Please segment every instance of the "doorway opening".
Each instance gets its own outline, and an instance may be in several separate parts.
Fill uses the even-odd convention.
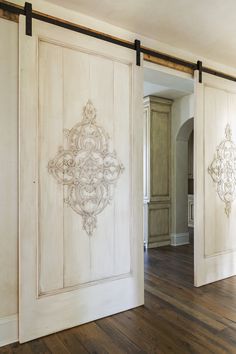
[[[193,276],[193,257],[194,217],[193,213],[194,203],[194,100],[193,93],[194,89],[193,78],[188,74],[154,64],[145,62],[144,69],[144,89],[143,93],[144,117],[143,121],[144,127],[143,163],[144,185],[144,243],[147,257],[156,249],[156,256],[164,261],[163,253],[168,255],[165,261],[170,261],[171,254],[175,258],[179,256],[183,260],[183,254],[187,253],[191,260]]]
[[[194,176],[193,169],[194,155],[193,151],[194,143],[194,125],[193,118],[188,118],[181,126],[176,137],[175,160],[175,164],[174,168],[175,172],[175,189],[174,193],[175,199],[173,207],[175,214],[175,225],[173,225],[174,231],[171,236],[171,244],[175,246],[191,243],[193,243],[194,213],[193,215],[194,197]]]

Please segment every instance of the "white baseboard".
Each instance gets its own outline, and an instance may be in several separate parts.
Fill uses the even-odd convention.
[[[187,232],[185,233],[172,234],[171,237],[171,245],[174,246],[178,246],[182,245],[189,244],[189,232]]]
[[[148,248],[156,248],[164,246],[170,245],[170,240],[165,240],[167,241],[162,241],[152,242],[148,244]]]
[[[19,341],[18,340],[18,315],[16,314],[14,315],[8,316],[1,318],[0,319],[0,347],[7,345],[11,343]]]

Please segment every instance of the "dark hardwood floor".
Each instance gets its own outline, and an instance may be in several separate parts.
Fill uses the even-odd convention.
[[[153,249],[145,253],[145,306],[141,307],[68,330],[21,345],[17,343],[1,348],[0,353],[21,353],[25,354],[36,353],[53,353],[58,354],[79,353],[83,354],[88,353],[107,353],[111,354],[126,353],[158,353],[191,354],[195,353],[204,354],[210,353],[217,354],[223,354],[236,353],[236,277],[234,277],[199,288],[193,288],[193,253],[191,245],[175,247],[165,247],[158,249]]]

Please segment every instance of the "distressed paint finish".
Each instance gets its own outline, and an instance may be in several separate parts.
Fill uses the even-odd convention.
[[[122,163],[118,160],[116,151],[109,152],[109,137],[103,128],[96,123],[96,111],[90,99],[84,108],[82,121],[69,130],[64,130],[67,140],[67,146],[65,150],[61,147],[59,147],[57,156],[48,162],[48,170],[60,184],[63,184],[66,189],[66,193],[64,201],[69,206],[78,214],[82,216],[83,222],[83,227],[88,236],[92,236],[97,226],[97,216],[112,202],[113,196],[113,190],[116,183],[121,174],[124,170]]]
[[[119,47],[73,32],[41,22],[33,21],[33,37],[25,36],[25,18],[20,18],[20,61],[21,65],[20,98],[20,275],[20,294],[19,337],[22,342],[66,328],[81,324],[143,304],[142,166],[142,68],[135,65],[135,53],[127,49]],[[103,209],[99,215],[97,228],[89,227],[85,230],[77,213],[79,204],[73,204],[73,209],[63,202],[68,199],[68,193],[64,178],[70,183],[77,172],[85,178],[85,185],[90,177],[93,182],[110,182],[110,188],[119,177],[111,205]],[[74,161],[71,157],[66,161],[64,152],[75,153],[80,163],[89,151],[89,146],[93,147],[93,165],[86,157],[84,168],[72,169]],[[80,195],[88,191],[87,187],[74,191],[81,204],[91,195]],[[63,157],[58,157],[48,164],[49,160],[54,158],[58,146],[62,147]],[[93,107],[90,102],[83,111],[83,107],[89,99],[93,102]],[[93,237],[87,237],[87,231],[93,231]],[[100,162],[105,176],[100,176]],[[77,117],[84,113],[82,123]],[[63,183],[57,183],[57,179],[62,177]],[[90,206],[95,202],[94,198]]]
[[[194,126],[195,141],[194,152],[195,159],[194,164],[195,175],[194,184],[194,238],[195,285],[200,286],[232,276],[236,274],[236,240],[235,236],[236,222],[236,212],[235,203],[231,203],[231,211],[229,215],[230,204],[226,202],[226,214],[224,211],[224,205],[222,199],[227,202],[232,202],[235,191],[235,147],[233,143],[236,139],[236,125],[235,121],[236,111],[236,83],[206,74],[203,75],[203,83],[199,85],[197,73],[195,75],[195,92],[196,98]],[[213,183],[211,175],[218,184]],[[226,137],[222,140],[225,131]],[[215,155],[216,160],[212,161]]]
[[[227,124],[225,130],[225,138],[217,147],[215,156],[212,162],[208,168],[209,173],[216,185],[218,197],[225,203],[225,213],[229,218],[231,211],[231,205],[236,197],[236,146],[232,139],[232,132],[231,128],[229,124]]]
[[[17,203],[18,196],[17,185],[18,171],[17,146],[18,104],[17,99],[18,95],[17,80],[18,76],[17,45],[17,24],[0,18],[0,79],[0,109],[1,113],[0,126],[0,143],[1,141],[0,156],[1,169],[0,178],[0,270],[0,319],[4,320],[18,312],[18,292],[17,288],[18,282],[18,265],[17,256],[18,234],[17,222],[18,218]],[[1,330],[0,332],[0,343],[1,341]]]

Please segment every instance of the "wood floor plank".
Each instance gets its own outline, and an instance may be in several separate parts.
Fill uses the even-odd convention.
[[[65,346],[62,341],[60,341],[58,337],[54,335],[51,335],[44,338],[43,341],[48,349],[53,353],[68,354],[71,352]]]
[[[153,289],[159,288],[162,293],[172,297],[173,291],[174,291],[176,299],[188,306],[193,307],[200,313],[203,313],[210,318],[215,319],[216,321],[229,326],[230,322],[234,323],[236,319],[236,308],[229,308],[224,305],[219,304],[213,297],[206,294],[199,294],[198,292],[194,293],[188,289],[174,285],[170,283],[164,279],[159,278],[154,275],[150,276],[149,273],[146,277],[146,289],[149,284],[154,284]],[[148,282],[151,281],[151,283]]]
[[[130,311],[120,314],[116,315],[115,317],[111,319],[112,323],[117,329],[123,333],[132,341],[138,345],[141,349],[149,354],[163,354],[163,352],[174,353],[173,349],[169,346],[168,337],[167,340],[157,331],[149,331],[149,327],[148,323],[145,323],[136,318],[135,319],[130,316],[132,312]]]
[[[31,348],[29,343],[22,344],[20,345],[19,343],[15,343],[11,345],[12,354],[30,354],[34,353]]]
[[[140,312],[140,309],[134,310],[141,313],[139,314],[144,318],[155,327],[161,326],[162,330],[169,334],[175,341],[175,337],[182,339],[179,347],[183,348],[183,353],[186,348],[188,353],[197,352],[220,354],[227,353],[234,353],[234,343],[230,344],[223,339],[218,336],[214,333],[207,327],[203,328],[194,318],[190,318],[186,317],[181,313],[176,312],[171,308],[163,308],[160,312],[156,312],[151,309],[145,308],[145,311]]]
[[[71,354],[88,354],[88,352],[84,346],[80,342],[74,333],[70,330],[65,330],[67,331],[63,331],[56,334],[56,336],[63,344]]]
[[[0,349],[0,354],[12,354],[12,350],[11,350],[10,346],[5,346],[1,348]]]
[[[146,285],[146,289],[150,292],[155,295],[159,298],[167,302],[172,305],[191,316],[194,317],[202,322],[207,325],[217,330],[222,330],[226,328],[225,325],[220,322],[205,315],[205,314],[200,312],[194,308],[185,303],[178,300],[171,296],[164,294],[163,293],[152,286],[148,285]]]
[[[72,330],[76,335],[80,342],[83,342],[83,344],[90,353],[96,353],[94,352],[106,354],[112,353],[117,354],[125,354],[125,350],[124,352],[121,347],[115,345],[113,338],[106,334],[95,322],[92,322],[85,325],[78,327],[73,328]]]
[[[33,353],[38,354],[50,354],[52,353],[50,349],[47,347],[42,338],[40,338],[40,339],[29,342],[29,345]]]
[[[124,351],[124,353],[131,354],[146,354],[146,352],[144,351],[135,344],[124,334],[116,328],[115,327],[112,323],[111,318],[108,317],[95,322],[97,323],[97,325],[112,338],[114,343]]]

